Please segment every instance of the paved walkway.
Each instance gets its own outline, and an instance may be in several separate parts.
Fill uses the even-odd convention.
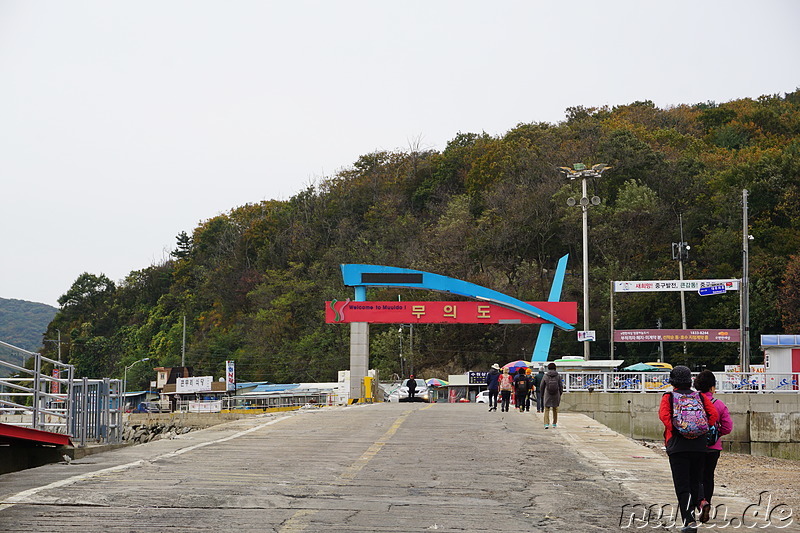
[[[651,531],[665,530],[654,513],[642,522],[644,508],[675,503],[667,460],[656,452],[614,432],[584,415],[562,412],[557,429],[544,430],[541,415],[533,413],[489,413],[482,404],[379,404],[370,406],[322,409],[234,421],[183,436],[86,457],[68,464],[56,464],[0,476],[0,530],[5,532],[214,531],[532,531],[536,532],[615,531],[626,525]],[[726,505],[729,518],[740,517],[751,503],[722,492],[717,503]],[[624,519],[634,512],[640,521]]]

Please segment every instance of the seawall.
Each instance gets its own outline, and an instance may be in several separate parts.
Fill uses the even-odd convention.
[[[736,393],[716,395],[728,406],[734,425],[733,433],[723,438],[723,448],[727,451],[800,460],[800,393]],[[609,393],[576,391],[564,394],[560,410],[584,413],[614,430],[633,439],[657,441],[663,440],[663,425],[657,416],[662,393]]]

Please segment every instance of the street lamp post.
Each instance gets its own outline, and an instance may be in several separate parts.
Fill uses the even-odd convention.
[[[582,187],[582,197],[577,201],[574,197],[567,198],[568,206],[580,205],[582,212],[583,283],[583,310],[584,360],[590,360],[589,314],[588,263],[588,209],[590,204],[594,206],[601,204],[601,199],[597,196],[588,197],[587,186],[587,179],[601,177],[602,173],[611,168],[611,167],[603,163],[595,164],[589,170],[584,163],[576,163],[572,167],[559,167],[559,171],[569,180],[581,179]]]
[[[127,371],[135,365],[141,362],[150,360],[150,357],[138,360],[131,364],[125,367],[124,372],[123,384],[122,401],[122,407],[124,412],[126,398],[125,397],[127,390]]]

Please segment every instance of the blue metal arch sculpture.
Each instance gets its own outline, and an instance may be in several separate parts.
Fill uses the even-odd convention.
[[[441,275],[415,270],[378,265],[356,264],[341,264],[341,268],[344,284],[355,288],[355,301],[366,301],[366,287],[399,287],[430,290],[455,294],[505,307],[524,314],[549,321],[553,325],[565,331],[575,330],[573,326],[545,311],[525,302],[496,291],[471,283]],[[565,270],[558,268],[553,288],[558,284],[558,294],[560,295]],[[559,301],[552,299],[555,291],[551,290],[550,301]],[[549,338],[552,336],[552,326],[550,326]],[[547,338],[547,351],[551,342]],[[562,258],[565,266],[567,255]],[[557,279],[560,271],[561,279]],[[545,323],[542,327],[550,325]],[[563,263],[559,262],[559,268]]]

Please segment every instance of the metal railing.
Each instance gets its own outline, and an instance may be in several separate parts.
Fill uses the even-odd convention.
[[[106,443],[120,442],[121,432],[120,394],[121,380],[103,379],[74,378],[74,366],[59,362],[1,341],[0,346],[32,359],[32,368],[26,368],[0,359],[0,368],[12,373],[12,377],[0,377],[0,421],[7,424],[69,435],[76,445],[83,446],[90,440]],[[42,369],[45,364],[52,364],[53,371],[51,375],[43,374]]]
[[[567,372],[561,373],[566,391],[574,391],[591,390],[597,392],[662,392],[671,390],[669,383],[669,372]],[[749,392],[772,393],[800,393],[800,373],[740,372],[715,372],[717,392],[727,392],[738,393]]]

